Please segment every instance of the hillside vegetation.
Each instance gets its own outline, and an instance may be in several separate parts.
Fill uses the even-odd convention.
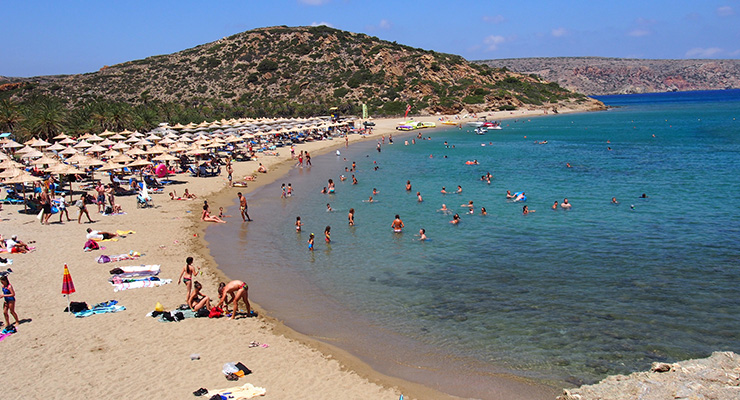
[[[410,104],[413,114],[472,112],[526,108],[553,108],[576,104],[581,108],[601,108],[600,103],[532,75],[524,75],[469,62],[460,56],[413,48],[365,35],[320,26],[316,27],[273,27],[251,30],[176,53],[151,57],[102,68],[94,73],[21,79],[7,78],[0,82],[0,129],[18,129],[45,136],[53,130],[64,129],[71,133],[107,129],[142,129],[161,121],[176,123],[238,117],[295,117],[327,114],[330,107],[339,107],[340,112],[361,115],[362,104],[366,104],[371,115],[382,116],[401,115]],[[42,109],[62,119],[56,123],[31,123]]]
[[[682,60],[628,59],[592,57],[558,57],[556,58],[532,58],[485,60],[475,62],[495,68],[506,68],[524,74],[535,74],[549,81],[557,82],[565,88],[590,95],[626,94],[677,91],[740,89],[740,60]]]

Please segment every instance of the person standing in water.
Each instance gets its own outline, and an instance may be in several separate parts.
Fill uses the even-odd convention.
[[[399,215],[397,214],[395,217],[394,221],[393,221],[391,226],[395,233],[401,233],[404,226],[404,224]]]
[[[301,221],[301,217],[297,215],[295,225],[296,232],[301,232],[302,223]]]
[[[240,212],[243,219],[243,221],[252,221],[248,213],[248,206],[246,198],[243,196],[241,192],[238,192],[237,195],[239,200],[240,208]]]
[[[330,232],[331,228],[330,226],[326,226],[324,233],[325,237],[325,241],[328,245],[331,241],[331,236]]]
[[[350,208],[348,216],[348,222],[349,226],[354,226],[354,215],[355,211],[354,208]]]

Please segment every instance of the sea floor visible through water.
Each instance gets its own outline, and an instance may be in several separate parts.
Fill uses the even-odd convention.
[[[646,369],[651,362],[703,357],[717,350],[740,351],[740,329],[738,277],[740,250],[740,137],[740,91],[600,97],[617,108],[604,112],[503,121],[503,129],[476,136],[470,128],[423,130],[414,144],[415,133],[394,135],[394,144],[367,142],[315,158],[313,167],[294,168],[286,177],[250,195],[250,214],[256,221],[247,224],[233,223],[207,229],[206,238],[221,269],[229,276],[250,282],[250,296],[291,328],[350,351],[383,373],[397,374],[406,360],[418,360],[426,366],[408,376],[423,382],[425,372],[448,373],[439,361],[470,366],[469,375],[509,374],[529,378],[554,386],[594,382],[608,375]],[[394,234],[389,226],[397,213],[406,224],[403,234]],[[526,192],[527,202],[519,203],[506,198],[506,192]],[[444,205],[462,217],[458,225],[449,224],[453,215],[438,211]],[[294,196],[281,200],[281,183],[292,185]],[[551,210],[552,203],[567,198],[573,208]],[[336,194],[320,194],[330,178],[336,183]],[[316,233],[315,251],[309,251],[306,242],[310,233]],[[347,226],[348,209],[355,208],[355,227]],[[303,220],[303,231],[297,234],[294,225],[297,215]],[[415,235],[423,228],[430,240],[421,243]],[[324,229],[331,226],[331,244],[324,243]],[[489,171],[493,176],[490,184],[480,178]],[[462,206],[473,200],[474,214]],[[461,185],[461,194],[440,194],[455,190]],[[524,204],[534,213],[522,215]],[[344,171],[356,162],[357,171]]]

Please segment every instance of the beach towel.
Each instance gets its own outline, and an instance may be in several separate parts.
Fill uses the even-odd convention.
[[[120,283],[128,279],[144,277],[150,277],[158,275],[159,271],[143,271],[139,272],[119,273],[113,275],[109,278],[109,282],[114,283]]]
[[[2,341],[6,338],[12,334],[10,333],[3,333],[1,334],[0,335],[0,341]]]
[[[152,280],[141,281],[129,282],[118,284],[113,284],[114,292],[138,288],[152,287],[156,287],[171,283],[172,281],[170,278],[165,280],[151,281]]]
[[[96,314],[113,313],[126,310],[125,306],[117,305],[118,301],[114,300],[109,300],[111,301],[100,303],[95,305],[90,309],[75,313],[73,314],[78,318],[82,318]]]
[[[123,230],[117,230],[116,233],[120,236],[124,236],[130,234],[134,234],[137,232],[130,230],[125,231]]]
[[[160,270],[160,265],[139,265],[137,266],[122,266],[118,267],[123,271],[120,273],[148,272],[152,272],[154,276],[155,275],[159,274]]]
[[[245,399],[250,399],[257,396],[264,396],[266,393],[266,389],[260,387],[256,387],[250,383],[247,383],[242,386],[212,391],[209,391],[208,395],[216,394],[227,397],[227,398],[236,400]]]
[[[108,281],[114,284],[127,283],[131,283],[141,281],[160,281],[159,277],[148,275],[142,276],[137,273],[131,273],[134,274],[138,274],[135,276],[128,276],[124,273],[125,274],[116,274],[112,277]]]
[[[133,260],[137,259],[142,255],[139,253],[131,250],[128,254],[124,254],[111,256],[103,255],[100,256],[95,260],[99,263],[117,262],[125,260]]]

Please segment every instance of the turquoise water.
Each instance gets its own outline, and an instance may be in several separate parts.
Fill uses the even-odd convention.
[[[339,310],[373,327],[456,357],[497,366],[518,375],[558,382],[592,382],[611,374],[645,369],[654,361],[670,361],[705,356],[716,350],[740,351],[740,295],[738,275],[740,271],[740,111],[740,91],[726,91],[601,97],[602,102],[620,107],[604,112],[504,121],[504,129],[477,136],[467,129],[422,130],[425,141],[398,134],[377,153],[374,141],[340,149],[342,156],[317,156],[311,168],[296,168],[289,176],[249,197],[252,224],[233,223],[209,228],[206,238],[219,249],[215,258],[229,275],[250,281],[250,296],[288,324],[315,336],[338,335],[330,310]],[[357,164],[357,186],[338,178],[354,160]],[[506,191],[526,191],[527,203],[513,203],[505,197]],[[393,234],[389,226],[397,213],[407,226],[402,234]],[[459,225],[450,225],[451,216],[437,211],[444,204],[462,217]],[[280,183],[292,183],[294,197],[280,200]],[[336,195],[320,194],[328,179],[336,181]],[[571,210],[550,210],[552,203],[568,198]],[[310,232],[316,233],[316,251],[308,252],[306,244]],[[356,227],[347,226],[348,208],[355,208]],[[295,216],[301,216],[305,229],[297,235],[294,228]],[[419,242],[415,235],[423,227],[431,241]],[[323,231],[330,224],[332,244],[324,244]],[[474,200],[475,215],[464,214],[467,201]],[[460,184],[463,193],[441,195],[440,189],[454,190]],[[489,171],[494,177],[489,185],[479,177]],[[377,187],[376,203],[364,202]],[[522,216],[522,204],[537,212]],[[407,179],[412,182],[412,192],[404,190]],[[481,164],[467,166],[464,161],[475,159]],[[424,201],[419,204],[415,192],[420,191]],[[326,202],[337,211],[327,214]],[[486,207],[488,215],[480,215],[480,207]]]

